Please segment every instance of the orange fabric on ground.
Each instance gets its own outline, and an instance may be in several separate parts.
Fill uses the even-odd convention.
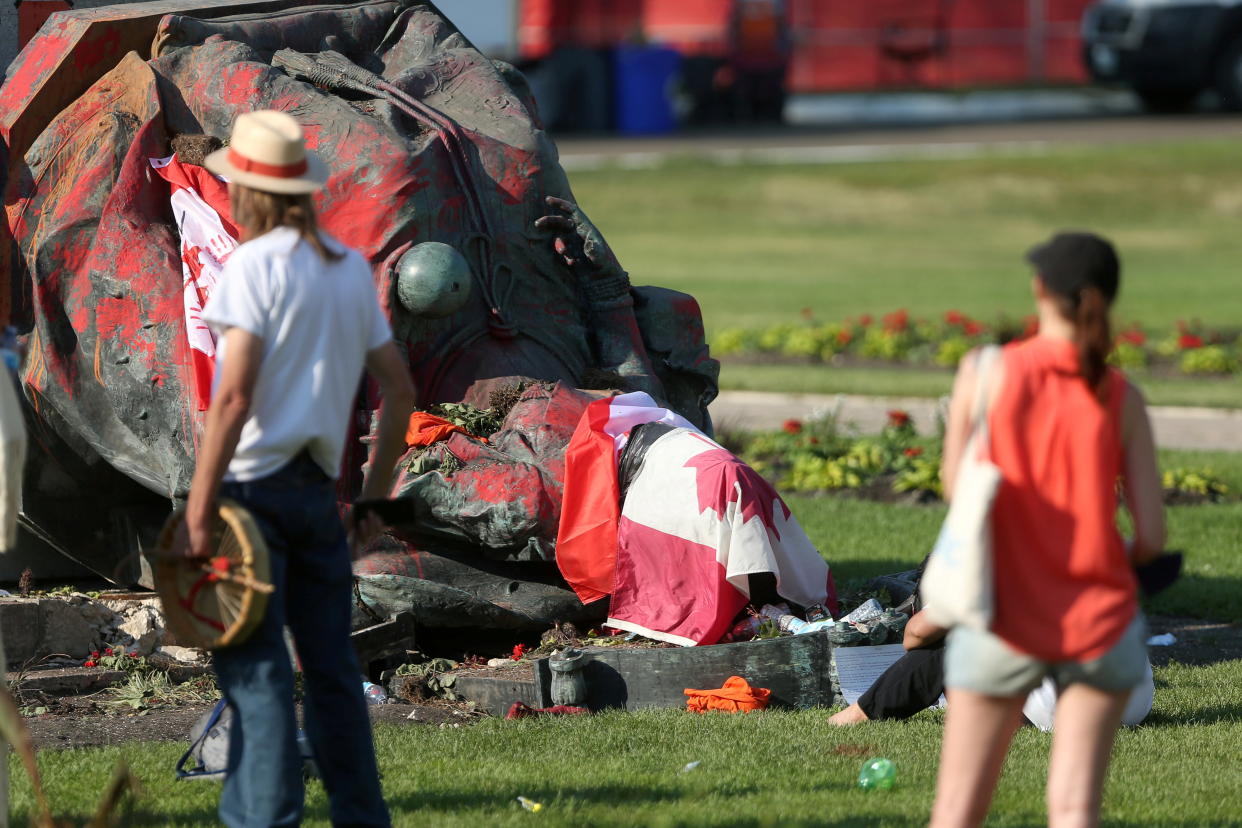
[[[1117,642],[1137,611],[1136,582],[1116,524],[1117,484],[1122,472],[1121,412],[1126,386],[1124,375],[1110,368],[1103,402],[1092,393],[1079,375],[1077,350],[1071,342],[1038,336],[1005,347],[1003,354],[1004,378],[989,417],[992,461],[1002,470],[1002,481],[993,510],[995,608],[992,630],[1016,649],[1045,661],[1089,661],[1102,655]]]
[[[752,688],[744,678],[733,676],[726,680],[722,688],[703,690],[685,689],[688,711],[702,713],[710,711],[745,712],[761,710],[768,706],[771,690],[763,688]]]
[[[407,446],[428,446],[445,439],[455,432],[459,432],[474,437],[467,430],[444,419],[424,412],[416,411],[410,415],[405,440]],[[475,437],[483,442],[487,442],[486,438]]]

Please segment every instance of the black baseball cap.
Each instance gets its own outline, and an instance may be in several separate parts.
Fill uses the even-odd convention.
[[[1086,287],[1096,287],[1110,303],[1116,296],[1119,285],[1120,263],[1113,245],[1104,238],[1089,232],[1070,231],[1058,233],[1045,242],[1027,251],[1026,258],[1036,269],[1045,285],[1055,293],[1073,297]]]

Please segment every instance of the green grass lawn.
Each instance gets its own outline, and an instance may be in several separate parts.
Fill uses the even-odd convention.
[[[926,712],[909,721],[833,730],[822,711],[774,711],[742,716],[663,710],[580,718],[514,721],[490,720],[458,729],[382,726],[375,734],[385,790],[397,826],[878,826],[924,825],[932,801],[942,719],[939,713]],[[1156,707],[1145,726],[1119,734],[1104,804],[1107,826],[1236,826],[1242,797],[1242,661],[1192,668],[1175,665],[1157,669]],[[144,784],[146,795],[123,821],[126,826],[197,826],[214,824],[215,783],[175,783],[170,770],[182,748],[174,743],[49,752],[41,757],[49,790],[63,813],[87,814],[92,796],[118,757],[127,760]],[[1028,727],[1018,733],[1003,773],[989,826],[1037,825],[1043,822],[1043,787],[1050,737]],[[883,755],[896,762],[898,784],[892,792],[863,792],[854,785],[862,760]],[[320,786],[310,785],[306,825],[327,826],[326,802]],[[15,773],[16,825],[28,815],[29,790],[23,775]],[[544,804],[540,813],[527,813],[516,803],[519,794]],[[690,773],[677,772],[693,760],[702,764]]]
[[[1115,317],[1164,331],[1181,318],[1222,326],[1242,325],[1242,291],[1237,290],[1237,263],[1242,257],[1242,155],[1233,141],[1058,148],[1042,154],[949,161],[911,161],[809,166],[720,165],[682,160],[657,169],[578,172],[572,178],[577,198],[606,236],[636,283],[661,285],[694,293],[703,308],[708,333],[734,326],[754,327],[796,321],[805,307],[825,322],[906,308],[915,316],[933,316],[953,308],[989,321],[1002,313],[1016,317],[1031,312],[1029,273],[1021,254],[1059,228],[1090,228],[1114,238],[1122,254],[1125,275]],[[916,394],[941,394],[944,378],[911,376],[890,384],[884,373],[794,368],[725,369],[725,387]],[[1152,383],[1149,393],[1160,402],[1177,402],[1182,388],[1192,403],[1239,405],[1238,383]]]
[[[696,826],[911,826],[924,824],[932,800],[942,718],[928,711],[905,723],[881,723],[841,730],[825,725],[825,711],[770,711],[750,716],[698,715],[672,710],[604,714],[589,718],[515,721],[488,720],[462,727],[382,726],[377,729],[377,749],[395,825]],[[1205,666],[1170,665],[1156,669],[1156,706],[1145,726],[1120,734],[1105,802],[1106,826],[1236,826],[1242,787],[1242,659]],[[172,768],[183,747],[176,744],[129,745],[97,749],[44,751],[39,757],[50,793],[61,815],[88,815],[117,758],[125,758],[141,780],[146,793],[122,823],[127,826],[194,826],[215,824],[216,784],[174,782]],[[860,586],[867,578],[913,567],[932,545],[944,508],[892,505],[835,498],[790,497],[789,504],[831,563],[841,587]],[[1146,610],[1225,621],[1242,621],[1242,559],[1236,553],[1242,503],[1169,508],[1170,545],[1188,551],[1187,576]],[[989,826],[1041,825],[1049,737],[1029,728],[1020,732],[1007,762]],[[1161,452],[1163,465],[1212,465],[1231,486],[1242,484],[1242,455],[1206,452]],[[887,756],[898,764],[898,788],[891,792],[864,793],[853,786],[860,764],[869,756]],[[23,824],[32,806],[28,782],[21,770],[14,770],[14,824]],[[307,825],[327,826],[326,801],[319,785],[309,786]],[[520,794],[545,805],[537,815],[523,811],[514,799]],[[693,760],[703,764],[687,774],[677,772]]]
[[[1049,149],[1045,154],[946,161],[892,161],[842,165],[728,166],[682,161],[657,169],[578,172],[572,178],[579,202],[605,234],[635,282],[687,290],[699,297],[709,329],[797,321],[800,309],[809,308],[826,320],[906,308],[915,316],[937,314],[952,308],[989,320],[999,312],[1015,316],[1030,312],[1029,273],[1021,254],[1058,228],[1085,226],[1114,238],[1124,259],[1124,280],[1116,316],[1161,328],[1181,318],[1232,326],[1242,321],[1242,293],[1235,288],[1242,216],[1242,156],[1233,140]]]

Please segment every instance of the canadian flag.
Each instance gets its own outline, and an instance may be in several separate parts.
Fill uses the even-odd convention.
[[[206,410],[210,402],[216,347],[215,336],[202,319],[202,311],[218,279],[225,262],[239,243],[240,233],[231,220],[227,184],[201,166],[183,163],[174,156],[149,160],[151,166],[171,186],[170,202],[181,240],[181,257],[184,281],[183,288],[185,323],[193,366],[195,402],[199,410]]]
[[[563,575],[584,604],[611,595],[608,625],[684,646],[717,643],[749,600],[749,575],[771,572],[776,576],[779,595],[800,605],[823,604],[836,613],[836,596],[829,567],[774,488],[752,468],[675,413],[659,407],[647,394],[639,392],[593,402],[586,410],[566,451],[566,476],[556,559]],[[677,427],[652,443],[620,506],[617,460],[632,429],[645,422],[662,422]]]

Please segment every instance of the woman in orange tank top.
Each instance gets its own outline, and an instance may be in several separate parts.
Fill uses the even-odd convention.
[[[958,627],[949,633],[946,657],[947,716],[932,827],[982,824],[1027,692],[1050,674],[1062,689],[1057,705],[1047,791],[1049,826],[1088,826],[1097,824],[1104,777],[1122,710],[1146,665],[1145,629],[1138,609],[1133,565],[1153,559],[1163,547],[1165,531],[1152,432],[1141,393],[1105,362],[1112,345],[1108,311],[1119,286],[1119,263],[1110,243],[1090,233],[1062,233],[1028,253],[1040,323],[1038,335],[1006,347],[985,382],[989,399],[990,458],[1001,469],[1002,481],[992,512],[995,608],[990,632]],[[951,492],[967,438],[977,381],[974,354],[964,360],[954,387],[946,433],[942,476],[946,492]],[[1123,540],[1116,526],[1118,480],[1136,531],[1133,539]]]

